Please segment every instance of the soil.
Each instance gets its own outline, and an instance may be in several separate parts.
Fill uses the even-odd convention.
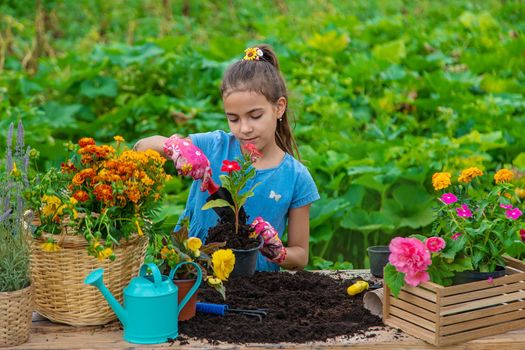
[[[260,243],[259,239],[251,238],[249,236],[253,231],[248,224],[239,224],[239,233],[235,234],[235,224],[230,221],[219,221],[217,225],[209,229],[206,243],[215,242],[222,242],[226,241],[226,245],[225,248],[240,249],[247,249],[256,248]]]
[[[284,272],[258,272],[251,278],[240,277],[232,279],[225,283],[227,300],[225,302],[216,291],[206,286],[199,291],[200,302],[227,303],[231,308],[246,309],[266,309],[268,315],[260,322],[256,317],[227,312],[225,316],[198,313],[191,320],[179,323],[180,333],[188,337],[206,339],[212,344],[218,344],[219,341],[233,343],[277,343],[286,342],[301,343],[313,341],[322,341],[342,335],[348,336],[365,333],[369,328],[383,325],[381,319],[372,315],[363,307],[362,294],[351,297],[346,293],[346,288],[356,280],[337,279],[321,274],[303,271],[292,274]]]

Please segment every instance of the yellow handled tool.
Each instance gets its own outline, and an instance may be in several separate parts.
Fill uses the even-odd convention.
[[[354,296],[364,291],[369,289],[369,284],[365,281],[360,280],[351,285],[347,288],[347,292],[350,296]]]

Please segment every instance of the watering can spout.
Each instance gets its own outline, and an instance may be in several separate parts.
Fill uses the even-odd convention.
[[[108,303],[124,326],[128,325],[128,316],[126,311],[116,299],[109,290],[104,284],[103,279],[103,269],[100,268],[91,272],[85,279],[85,284],[89,284],[98,288],[102,294],[106,299]]]

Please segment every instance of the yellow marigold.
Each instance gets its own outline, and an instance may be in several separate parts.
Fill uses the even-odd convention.
[[[458,181],[462,182],[467,183],[471,182],[475,177],[482,176],[483,172],[478,168],[474,167],[470,167],[470,168],[463,170],[461,174],[458,179]]]
[[[143,236],[144,234],[140,226],[138,221],[135,221],[135,222],[137,229],[137,233],[139,236]]]
[[[56,196],[52,195],[52,196],[45,195],[42,197],[42,201],[44,204],[42,208],[42,214],[45,216],[51,216],[56,214],[61,207],[62,206],[62,202],[60,198]]]
[[[445,189],[446,188],[451,185],[451,174],[447,172],[437,172],[439,173],[435,173],[432,177],[432,183],[435,190]]]
[[[215,251],[212,255],[212,266],[215,276],[221,280],[226,281],[234,267],[235,263],[235,257],[231,249],[222,249]]]
[[[208,277],[207,279],[207,283],[211,286],[217,286],[222,284],[222,283],[221,279],[214,277]]]
[[[513,177],[513,173],[509,170],[505,169],[501,169],[494,175],[494,179],[496,183],[496,184],[504,182],[509,182],[511,181]]]
[[[520,198],[525,198],[525,189],[521,188],[516,188],[515,191],[516,195]]]
[[[42,243],[41,246],[42,250],[48,252],[56,252],[60,250],[60,246],[56,243],[47,241],[49,242]]]
[[[112,248],[111,248],[107,247],[109,248],[105,248],[101,251],[98,251],[97,254],[97,259],[100,261],[102,261],[112,256],[110,255],[113,255],[113,251]]]
[[[114,136],[114,140],[117,142],[124,142],[125,140],[122,136],[116,135],[118,136]]]
[[[161,250],[161,258],[164,259],[168,259],[170,255],[175,254],[175,250],[172,248],[171,249],[166,246],[164,246]]]

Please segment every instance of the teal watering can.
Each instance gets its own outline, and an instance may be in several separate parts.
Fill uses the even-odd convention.
[[[97,287],[106,299],[123,325],[124,330],[123,339],[129,342],[140,344],[156,344],[165,342],[170,338],[175,339],[178,335],[178,316],[180,311],[199,287],[202,279],[202,273],[200,267],[192,262],[182,262],[174,267],[168,276],[162,275],[156,265],[152,263],[142,265],[138,276],[133,278],[123,292],[124,296],[124,308],[119,303],[103,283],[103,269],[93,270],[85,279],[85,283]],[[196,267],[198,274],[196,282],[178,306],[178,289],[172,280],[177,269],[184,264],[191,264]],[[152,276],[146,276],[147,267],[152,271]]]

